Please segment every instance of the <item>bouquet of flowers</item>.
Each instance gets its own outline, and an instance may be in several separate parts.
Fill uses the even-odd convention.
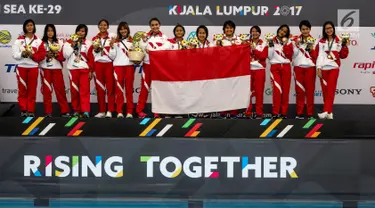
[[[218,46],[219,45],[222,46],[222,40],[224,39],[224,35],[222,34],[215,34],[214,36],[214,40]]]
[[[182,40],[181,42],[180,49],[187,49],[188,45],[189,45],[189,41],[187,40]]]
[[[347,44],[349,42],[350,38],[350,34],[345,32],[341,34],[340,37],[340,42],[344,44]]]
[[[196,48],[199,42],[197,38],[196,37],[191,39],[189,40],[191,41],[189,41],[193,48]]]
[[[248,42],[250,39],[250,34],[240,34],[239,39],[240,37],[240,40],[244,43]]]
[[[146,33],[141,31],[139,31],[133,36],[132,43],[132,48],[129,53],[129,57],[130,61],[131,61],[136,64],[140,64],[145,56],[145,54],[143,50],[140,46],[140,42]]]
[[[265,38],[267,42],[267,43],[271,48],[273,45],[273,40],[275,37],[275,35],[271,33],[267,33],[265,36]]]
[[[312,37],[308,37],[307,40],[307,44],[314,45],[314,44],[316,40],[316,39]]]
[[[79,41],[80,38],[81,37],[76,34],[72,34],[70,37],[70,41],[71,39],[74,43],[75,42]]]
[[[50,53],[52,53],[53,57],[56,57],[58,53],[58,52],[60,49],[60,45],[55,43],[50,43],[49,45],[48,43],[49,50],[50,48]],[[47,60],[47,66],[51,66],[52,57],[48,57]]]

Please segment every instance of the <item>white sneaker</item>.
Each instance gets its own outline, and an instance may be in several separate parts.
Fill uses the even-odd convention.
[[[167,115],[166,114],[165,118],[171,118],[171,116]]]
[[[124,118],[124,115],[122,113],[118,113],[120,114],[117,114],[117,118]]]
[[[99,113],[95,115],[95,118],[104,118],[105,117],[105,113]]]
[[[327,119],[328,119],[332,120],[333,118],[333,113],[329,113],[328,115],[327,113]]]
[[[133,115],[129,113],[126,115],[126,118],[130,118],[129,119],[133,118]]]
[[[107,118],[112,118],[112,113],[108,111],[105,116]]]
[[[327,119],[328,113],[326,112],[322,112],[324,113],[319,113],[318,116],[320,119]]]
[[[173,117],[177,119],[182,119],[184,117],[180,115]]]

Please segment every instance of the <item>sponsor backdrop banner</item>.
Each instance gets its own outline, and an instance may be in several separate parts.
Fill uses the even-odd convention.
[[[207,140],[147,139],[131,138],[127,139],[75,138],[55,138],[31,139],[0,138],[0,168],[1,172],[0,195],[4,196],[51,197],[131,197],[135,196],[160,197],[218,198],[267,198],[272,196],[286,199],[307,198],[337,200],[364,199],[375,195],[374,182],[375,169],[373,164],[375,141],[365,140],[338,141],[330,140],[321,141],[311,140]]]
[[[153,2],[149,4],[133,2],[127,3],[110,0],[105,2],[90,2],[90,10],[80,11],[87,6],[87,1],[70,2],[52,1],[20,1],[14,2],[7,0],[1,2],[0,7],[0,101],[5,102],[17,102],[17,82],[15,72],[15,62],[11,54],[11,46],[22,31],[22,23],[27,18],[33,18],[37,24],[37,35],[41,37],[46,23],[53,23],[57,25],[58,38],[65,39],[73,33],[77,24],[84,23],[89,25],[88,37],[91,39],[98,31],[96,24],[102,17],[110,20],[110,32],[116,32],[118,21],[128,21],[132,32],[149,30],[148,21],[150,17],[159,17],[162,23],[161,31],[171,38],[173,37],[173,28],[176,23],[185,24],[186,32],[185,38],[189,38],[195,35],[196,27],[200,24],[209,25],[209,40],[212,40],[213,34],[222,33],[222,25],[225,20],[232,19],[237,24],[236,33],[248,33],[251,25],[260,25],[262,30],[262,37],[269,32],[276,33],[277,26],[284,23],[291,25],[291,32],[295,35],[299,34],[298,23],[304,19],[310,20],[314,26],[311,33],[314,37],[320,38],[322,30],[321,26],[325,20],[331,20],[339,25],[336,30],[338,34],[342,32],[349,32],[352,38],[349,57],[343,60],[338,83],[335,103],[342,104],[374,104],[375,96],[375,62],[374,58],[375,48],[375,33],[371,19],[371,3],[363,0],[357,1],[344,1],[337,3],[298,1],[290,1],[286,0],[275,3],[271,1],[252,1],[250,5],[248,1],[236,1],[235,5],[229,0],[219,4],[213,1],[206,1],[205,4],[193,5],[191,1],[183,1],[173,2],[177,5],[171,5],[166,1]],[[267,76],[265,92],[265,103],[272,103],[272,90],[269,76],[269,67],[267,67]],[[135,68],[134,101],[137,102],[140,86],[140,68]],[[315,98],[316,103],[322,103],[322,94],[320,84],[317,79]],[[69,82],[66,69],[64,69],[68,99],[70,99]],[[91,85],[92,91],[91,102],[97,102],[95,89],[93,81]],[[291,103],[295,103],[294,82],[292,82],[290,99]],[[42,102],[42,96],[38,85],[37,101]]]

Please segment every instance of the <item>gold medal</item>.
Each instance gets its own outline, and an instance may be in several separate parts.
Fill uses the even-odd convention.
[[[328,59],[333,59],[333,58],[330,54],[326,57],[328,57]]]

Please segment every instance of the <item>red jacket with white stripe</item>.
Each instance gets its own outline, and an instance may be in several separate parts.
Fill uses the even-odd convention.
[[[39,39],[35,34],[31,39],[25,36],[19,36],[17,40],[14,43],[12,47],[12,54],[13,58],[17,61],[18,66],[26,68],[31,68],[38,67],[39,63],[45,58],[46,54],[46,50],[43,43],[41,39]],[[27,44],[28,46],[31,42],[31,45],[33,50],[33,54],[32,58],[28,57],[29,58],[23,58],[22,56],[22,52],[26,50]]]
[[[251,70],[255,70],[264,69],[266,68],[266,60],[268,56],[268,47],[265,45],[267,44],[262,41],[264,40],[258,39],[260,40],[256,43],[256,47],[255,48],[251,50],[251,55],[253,56],[253,60],[251,62]],[[253,44],[252,41],[251,44]]]
[[[180,47],[181,42],[176,40],[176,38],[172,38],[174,39],[168,39],[168,40],[170,44],[170,50],[179,50],[179,45]]]
[[[211,43],[207,40],[203,43],[202,44],[199,40],[198,42],[198,46],[197,44],[196,48],[203,48],[216,47],[216,45],[212,43]]]
[[[90,46],[89,53],[90,59],[95,62],[108,63],[113,61],[109,56],[110,44],[111,38],[116,38],[116,34],[111,33],[110,35],[108,32],[107,32],[104,38],[101,38],[100,33],[96,35],[96,36],[92,38],[92,44],[93,44],[95,40],[100,39],[101,45],[103,48],[103,55],[101,52],[97,53],[95,51],[93,45]]]
[[[147,33],[147,40],[145,43],[142,39],[140,42],[140,47],[144,50],[145,56],[143,62],[146,64],[150,64],[150,60],[149,55],[146,51],[147,48],[149,51],[168,50],[171,48],[171,45],[169,41],[168,40],[167,36],[163,35],[162,32],[157,33],[159,34],[153,35],[151,32]]]
[[[127,66],[135,64],[129,60],[129,50],[132,49],[132,38],[130,37],[126,38],[128,39],[118,40],[113,46],[113,48],[110,48],[109,53],[109,58],[113,60],[113,65],[116,66]]]
[[[301,43],[298,47],[295,42],[299,40],[296,39],[298,39],[302,40],[303,36],[302,34],[299,36],[295,36],[293,39],[293,66],[296,66],[304,68],[315,67],[315,65],[317,57],[317,53],[315,49],[315,47],[314,46],[310,52],[306,51],[307,45],[306,43],[305,43],[301,45]],[[313,36],[308,36],[311,37]]]
[[[93,69],[92,62],[88,56],[90,47],[91,47],[91,41],[84,39],[82,40],[82,44],[80,48],[79,54],[81,58],[79,62],[74,61],[78,58],[74,52],[74,50],[72,46],[71,47],[72,40],[68,39],[65,43],[63,47],[63,54],[66,60],[66,65],[69,70],[82,69],[90,69],[91,72]]]
[[[293,46],[289,38],[288,41],[286,44],[283,45],[276,37],[273,39],[274,47],[268,47],[268,57],[270,61],[271,64],[278,64],[291,63],[293,54]]]
[[[326,70],[330,70],[335,68],[339,68],[341,66],[341,62],[340,59],[344,59],[348,57],[349,51],[348,46],[342,46],[338,37],[336,36],[334,40],[334,42],[332,46],[330,55],[334,58],[332,59],[328,59],[329,51],[328,40],[324,39],[321,39],[317,45],[315,49],[317,51],[318,55],[317,61],[316,65],[318,69]]]
[[[60,50],[58,52],[56,57],[52,59],[50,63],[52,65],[47,65],[47,59],[46,56],[40,64],[40,67],[44,69],[62,69],[63,63],[61,62],[65,61],[65,59],[62,50],[64,44],[63,41],[59,40],[58,41],[58,42],[53,44],[57,44],[60,46]],[[45,47],[47,52],[50,50],[48,45],[52,43],[48,41],[48,43],[43,43]]]

